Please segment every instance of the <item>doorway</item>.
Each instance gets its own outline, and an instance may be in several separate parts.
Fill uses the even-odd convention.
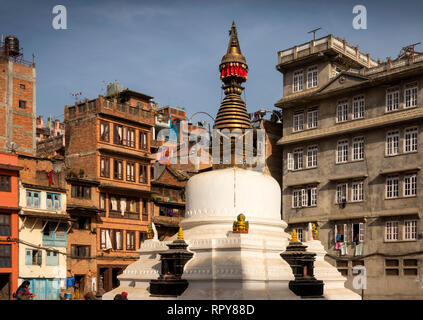
[[[0,300],[9,300],[10,298],[10,274],[8,273],[3,273],[5,274],[0,274]]]
[[[75,275],[75,280],[74,295],[75,299],[83,299],[84,295],[85,283],[85,275]]]

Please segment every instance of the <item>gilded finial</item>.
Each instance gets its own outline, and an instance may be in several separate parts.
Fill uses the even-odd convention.
[[[177,240],[184,240],[184,237],[182,228],[180,227],[178,232],[178,236]]]
[[[293,229],[292,235],[291,242],[298,242],[297,234],[296,229]]]

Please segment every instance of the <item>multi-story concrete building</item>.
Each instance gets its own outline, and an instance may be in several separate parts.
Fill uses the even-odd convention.
[[[113,289],[119,284],[117,277],[125,267],[138,258],[137,250],[147,230],[152,210],[151,200],[150,167],[152,159],[150,151],[151,128],[154,124],[154,117],[151,111],[150,96],[127,89],[121,89],[113,94],[65,107],[66,163],[69,169],[68,181],[75,196],[70,196],[72,207],[71,215],[81,220],[81,229],[86,228],[86,239],[70,244],[80,246],[90,246],[90,257],[95,254],[97,266],[93,272],[91,263],[77,270],[80,275],[87,274],[91,269],[91,276],[85,279],[96,277],[97,287],[97,294]],[[88,233],[95,231],[97,237],[94,249],[92,245],[92,240]],[[83,198],[84,204],[76,202],[76,198]],[[88,254],[86,249],[81,249],[84,256]],[[85,288],[92,284],[85,282]],[[96,224],[87,227],[90,222]]]
[[[36,72],[34,62],[24,60],[22,51],[19,47],[19,42],[17,38],[12,36],[8,36],[3,43],[0,43],[0,77],[0,150],[5,152],[16,151],[20,154],[35,155],[36,146],[35,141],[36,99]]]
[[[423,298],[421,287],[423,271],[422,232],[421,218],[422,214],[423,182],[421,172],[423,141],[423,97],[423,54],[414,51],[414,47],[404,48],[397,59],[380,63],[334,36],[330,35],[279,52],[277,69],[284,75],[283,97],[274,105],[283,109],[283,136],[278,142],[283,148],[283,217],[297,233],[302,241],[308,241],[306,229],[314,223],[318,228],[319,238],[327,251],[326,259],[348,278],[347,286],[352,290],[353,266],[364,265],[367,272],[367,288],[364,292],[364,299],[391,298]]]
[[[18,166],[18,159],[17,155],[4,153],[0,152],[0,300],[5,300],[12,299],[12,294],[17,290],[19,264],[18,255],[18,215],[19,209],[18,184],[19,170],[23,168]]]
[[[66,211],[66,203],[65,174],[62,161],[57,161],[20,155],[19,164],[22,168],[20,172],[19,191],[19,284],[25,280],[29,280],[31,293],[36,294],[35,300],[58,300],[66,286],[67,235],[70,228],[70,218]]]

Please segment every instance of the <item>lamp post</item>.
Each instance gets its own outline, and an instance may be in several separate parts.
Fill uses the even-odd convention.
[[[191,116],[188,120],[188,125],[192,124],[192,118],[196,115],[200,114],[204,114],[211,118],[213,121],[214,123],[215,121],[215,120],[209,113],[202,111],[198,111],[200,112],[196,112],[193,114]],[[211,135],[210,124],[208,124],[209,137],[211,138]]]
[[[282,124],[282,122],[281,118],[277,112],[276,110],[268,110],[263,108],[259,110],[260,115],[263,117],[268,113],[266,112],[270,112],[277,117],[278,120],[275,122],[278,124]]]

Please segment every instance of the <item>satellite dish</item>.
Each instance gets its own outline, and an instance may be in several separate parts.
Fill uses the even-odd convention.
[[[9,141],[6,143],[6,147],[9,152],[14,153],[15,153],[19,146],[18,143],[17,143],[13,141]]]

